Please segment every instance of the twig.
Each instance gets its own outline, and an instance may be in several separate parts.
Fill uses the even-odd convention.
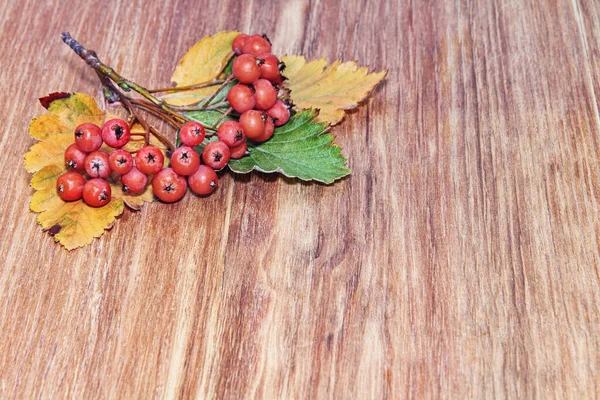
[[[150,93],[168,93],[184,91],[193,90],[199,89],[212,86],[223,83],[224,80],[220,79],[213,79],[213,80],[196,84],[166,88],[150,89],[147,91]]]

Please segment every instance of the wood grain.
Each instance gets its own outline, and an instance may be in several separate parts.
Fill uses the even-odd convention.
[[[3,133],[0,137],[0,163],[5,182],[0,201],[0,398],[600,398],[600,264],[599,180],[600,2],[568,0],[347,1],[291,0],[271,2],[115,1],[0,1],[0,53]],[[174,206],[151,204],[138,213],[126,212],[113,229],[87,248],[67,253],[37,226],[27,204],[32,193],[21,158],[32,143],[26,132],[30,118],[43,111],[35,99],[55,90],[99,93],[92,72],[59,40],[60,31],[67,30],[125,75],[150,86],[165,85],[180,56],[202,36],[225,29],[270,33],[276,52],[348,60],[390,71],[385,82],[367,102],[333,130],[352,166],[354,175],[330,187],[257,174],[238,177],[225,173],[218,193],[205,200],[189,197]]]

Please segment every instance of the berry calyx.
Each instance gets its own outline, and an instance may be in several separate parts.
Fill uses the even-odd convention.
[[[217,140],[206,145],[203,151],[202,155],[202,159],[206,165],[216,170],[222,169],[226,166],[229,161],[230,157],[230,149],[224,142]]]
[[[239,34],[233,41],[232,45],[232,49],[236,55],[238,55],[242,54],[242,50],[245,43],[249,37],[248,35],[244,34]]]
[[[75,138],[75,142],[81,151],[89,153],[97,150],[101,147],[103,142],[102,137],[101,129],[96,125],[92,123],[85,123],[78,126],[75,130],[74,136]]]
[[[253,140],[259,137],[263,134],[265,127],[265,123],[268,117],[265,113],[257,110],[248,110],[240,116],[239,122],[244,132],[249,139]]]
[[[84,162],[85,169],[89,176],[93,178],[105,178],[109,176],[112,171],[110,167],[109,155],[105,152],[100,150],[91,153],[87,156]]]
[[[178,174],[183,176],[187,176],[191,175],[196,172],[200,164],[200,157],[196,151],[191,147],[187,146],[183,146],[176,149],[173,153],[171,157],[171,168]]]
[[[116,172],[118,174],[123,175],[129,172],[132,168],[134,163],[132,155],[128,151],[121,149],[119,149],[112,152],[109,157],[109,165],[112,171]]]
[[[162,170],[153,177],[152,184],[153,192],[161,201],[169,203],[175,202],[181,199],[185,194],[187,187],[187,183],[186,179],[178,174],[171,168],[167,168]]]
[[[232,148],[230,148],[230,158],[235,159],[239,159],[243,157],[246,153],[247,149],[247,144],[244,140],[239,146]]]
[[[257,61],[255,57],[249,54],[243,54],[236,58],[233,64],[232,72],[236,79],[241,83],[250,84],[254,82],[261,77],[261,69],[257,63]]]
[[[182,126],[180,130],[179,135],[181,142],[187,146],[193,147],[197,146],[202,143],[205,137],[205,128],[199,123],[195,121],[189,121]]]
[[[282,100],[277,100],[275,104],[271,108],[266,111],[268,115],[274,119],[274,126],[281,126],[285,124],[289,121],[290,117],[290,111],[289,106],[285,104]]]
[[[104,142],[110,147],[115,148],[120,148],[129,142],[130,138],[130,129],[128,124],[124,120],[117,118],[108,121],[103,125],[102,130],[102,138]]]
[[[99,178],[95,178],[86,182],[83,188],[83,199],[85,203],[93,207],[101,207],[109,203],[111,198],[111,189],[110,185],[106,180]]]
[[[85,170],[85,158],[87,157],[87,153],[80,150],[77,144],[73,143],[65,150],[64,159],[66,167],[71,170],[82,172]]]
[[[257,35],[253,35],[248,37],[244,44],[242,48],[242,53],[246,54],[250,54],[256,56],[266,53],[271,53],[271,44],[265,36]]]
[[[280,70],[279,65],[279,61],[277,57],[271,53],[260,54],[256,59],[258,60],[261,73],[261,78],[266,79],[274,83],[279,83],[281,80]]]
[[[246,136],[243,129],[239,122],[235,121],[226,121],[218,128],[217,135],[220,141],[224,143],[229,147],[236,147],[242,143],[245,140]]]
[[[208,195],[212,193],[217,187],[218,183],[218,177],[213,169],[205,165],[200,165],[196,172],[192,175],[188,177],[188,183],[191,190],[195,193],[199,195]]]
[[[138,169],[143,173],[148,175],[155,174],[162,170],[164,165],[164,156],[162,152],[157,147],[150,145],[146,145],[139,150],[136,156],[135,160],[135,164]]]
[[[148,176],[139,171],[138,167],[132,167],[128,172],[121,177],[121,181],[123,185],[123,191],[127,193],[138,193],[143,192],[148,182]]]
[[[242,84],[235,84],[229,91],[227,95],[228,101],[233,109],[240,114],[255,107],[256,101],[253,90],[249,86]]]
[[[274,106],[277,100],[277,92],[273,86],[272,83],[265,79],[260,79],[253,83],[253,86],[255,90],[254,96],[256,100],[255,108],[261,110],[267,110]]]
[[[60,198],[65,201],[74,201],[79,200],[82,196],[85,183],[85,178],[80,174],[76,172],[69,171],[64,173],[58,178],[56,188],[57,188],[57,192]]]

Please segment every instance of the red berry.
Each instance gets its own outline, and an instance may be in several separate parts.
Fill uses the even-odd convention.
[[[106,178],[112,173],[109,162],[109,156],[107,152],[101,151],[94,151],[87,156],[84,162],[85,169],[89,176],[93,178]]]
[[[267,114],[274,119],[274,126],[281,126],[285,124],[289,121],[290,117],[290,111],[288,106],[281,100],[277,100],[274,106],[267,110]]]
[[[254,95],[256,100],[255,108],[262,110],[267,110],[271,108],[276,103],[277,99],[277,92],[273,86],[268,80],[264,79],[258,79],[253,85],[255,91]]]
[[[254,82],[261,77],[261,70],[254,56],[247,54],[243,54],[236,58],[233,64],[233,74],[238,81],[242,83],[249,84]]]
[[[248,35],[244,34],[239,34],[233,41],[232,45],[232,49],[236,55],[238,55],[242,54],[242,49],[246,41],[249,37]]]
[[[138,168],[132,167],[129,172],[128,172],[121,177],[121,180],[123,184],[123,191],[131,193],[138,193],[142,192],[145,188],[148,182],[148,176],[140,172]]]
[[[255,107],[256,101],[253,90],[246,85],[240,84],[235,84],[229,91],[227,97],[230,104],[233,109],[240,114]]]
[[[185,178],[179,175],[171,168],[165,168],[155,175],[152,181],[153,192],[162,201],[170,203],[180,200],[185,194],[187,187],[187,182]]]
[[[97,125],[90,123],[85,123],[78,126],[75,130],[75,142],[79,149],[85,152],[92,152],[97,150],[101,147],[103,142],[102,137],[101,129]]]
[[[191,190],[195,193],[199,195],[207,195],[211,193],[216,189],[218,182],[218,177],[213,169],[205,165],[200,165],[197,171],[192,175],[188,177],[188,183]]]
[[[195,121],[186,122],[181,128],[179,135],[181,142],[188,146],[193,147],[199,145],[204,140],[205,136],[205,128],[199,123]]]
[[[148,175],[157,173],[163,169],[164,163],[164,156],[162,152],[156,147],[151,145],[146,145],[139,150],[136,156],[135,163],[137,168],[143,173]]]
[[[258,60],[261,73],[261,78],[266,79],[274,83],[279,83],[281,80],[281,78],[278,58],[274,55],[270,53],[266,53],[258,56],[255,58]]]
[[[116,172],[117,174],[124,175],[132,169],[133,165],[133,158],[129,152],[123,149],[119,149],[112,152],[109,157],[109,165],[112,171]]]
[[[236,147],[230,149],[230,158],[234,159],[238,159],[243,157],[246,153],[247,149],[247,144],[245,141]]]
[[[258,142],[264,142],[271,138],[274,132],[274,124],[271,118],[268,118],[266,122],[265,123],[265,129],[263,133],[260,137],[253,139],[253,141]]]
[[[205,164],[214,169],[217,170],[224,168],[227,164],[230,158],[230,149],[224,142],[220,141],[215,141],[206,145],[204,149],[202,154],[202,158]]]
[[[235,147],[241,144],[244,140],[246,136],[244,133],[244,131],[239,123],[235,121],[226,121],[218,128],[217,135],[220,141],[224,142],[228,147]]]
[[[265,127],[265,123],[268,117],[265,113],[255,110],[248,110],[240,116],[239,122],[244,132],[249,139],[253,140],[259,137],[263,134]]]
[[[253,35],[246,39],[241,51],[245,54],[250,54],[255,56],[266,53],[271,53],[271,45],[266,36]]]
[[[171,167],[176,173],[180,175],[187,176],[192,175],[198,168],[200,164],[200,157],[196,151],[191,147],[187,146],[183,146],[176,149],[173,153],[171,157]]]
[[[57,183],[57,192],[60,198],[65,201],[72,201],[79,200],[82,196],[85,183],[85,179],[80,173],[70,171],[63,174],[58,178]]]
[[[87,153],[81,151],[75,143],[69,146],[66,150],[64,156],[65,165],[70,169],[81,172],[85,171],[85,158],[87,157]]]
[[[105,205],[110,201],[111,197],[111,189],[110,184],[105,180],[100,178],[96,178],[90,180],[86,182],[83,188],[83,199],[85,203],[93,207],[101,207]]]
[[[108,121],[103,125],[102,130],[102,138],[104,142],[109,146],[113,148],[120,148],[129,142],[130,138],[130,129],[128,124],[124,120],[117,118]]]

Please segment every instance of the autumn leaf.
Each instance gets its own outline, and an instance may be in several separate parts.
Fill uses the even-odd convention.
[[[268,173],[277,172],[286,176],[308,181],[312,180],[328,184],[347,175],[351,172],[346,166],[347,160],[341,154],[341,148],[333,143],[333,135],[326,133],[329,126],[326,122],[317,122],[317,113],[313,110],[307,110],[293,115],[286,125],[276,128],[273,137],[264,143],[255,144],[249,143],[248,147],[249,155],[237,160],[230,160],[229,166],[232,171],[238,173],[245,173],[255,170]]]
[[[69,250],[91,243],[94,237],[98,237],[111,227],[117,217],[123,212],[124,204],[135,210],[139,210],[144,202],[151,202],[153,197],[150,185],[142,194],[133,196],[123,193],[121,185],[112,178],[108,179],[111,184],[112,198],[108,205],[98,208],[88,206],[81,200],[73,202],[65,202],[59,198],[56,192],[56,182],[59,176],[66,171],[64,164],[64,153],[67,147],[74,142],[73,132],[78,124],[89,122],[101,126],[106,118],[112,118],[103,112],[91,97],[83,94],[56,93],[41,99],[42,103],[50,112],[33,119],[29,127],[30,136],[40,141],[33,145],[25,156],[25,168],[33,174],[31,185],[35,191],[30,202],[30,210],[39,213],[37,220],[44,230],[49,230],[54,234],[54,238]],[[134,136],[125,149],[132,151],[143,147],[143,136]],[[164,150],[164,146],[160,142],[153,140],[152,143]],[[137,125],[132,128],[132,132],[141,132],[141,127]],[[103,146],[103,150],[112,151],[108,147]]]
[[[226,65],[232,53],[232,42],[239,33],[235,31],[223,31],[211,36],[206,36],[189,49],[180,61],[175,70],[171,79],[178,86],[187,86],[205,82],[217,79]],[[205,97],[210,95],[216,91],[218,85],[189,91],[167,94],[162,97],[166,102],[172,105],[181,106],[188,105],[196,102]]]
[[[324,59],[307,62],[303,56],[284,56],[280,59],[286,64],[284,75],[289,79],[283,84],[291,89],[291,98],[295,105],[302,109],[314,108],[321,110],[316,121],[323,121],[335,125],[343,119],[345,111],[356,107],[361,101],[365,99],[377,84],[386,76],[387,72],[383,71],[375,73],[369,73],[367,67],[358,67],[357,62],[344,62],[336,61],[328,66]]]

